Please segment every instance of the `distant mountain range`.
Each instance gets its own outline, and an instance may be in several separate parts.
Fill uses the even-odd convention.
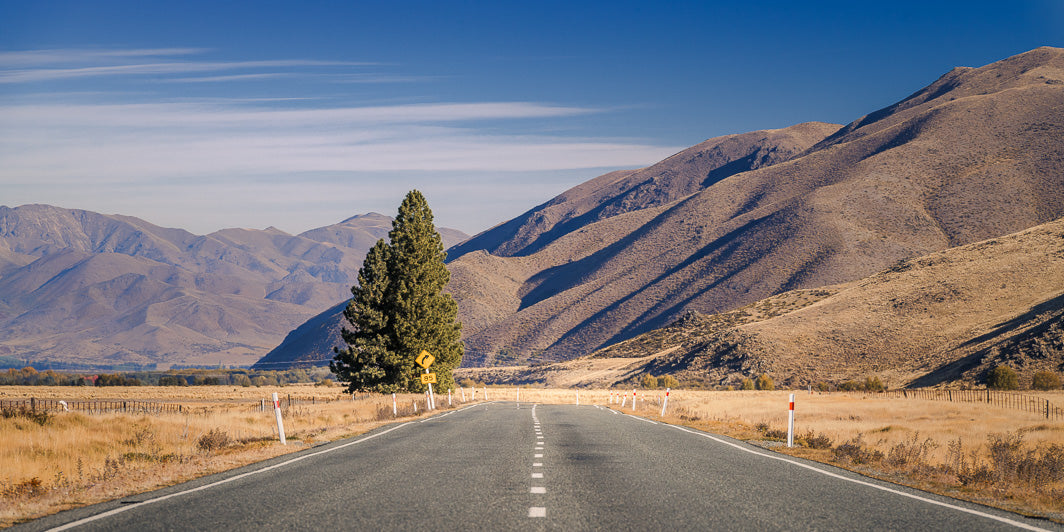
[[[0,360],[43,367],[197,364],[252,364],[280,342],[285,334],[313,315],[349,297],[365,252],[391,229],[391,218],[375,213],[355,216],[337,224],[291,235],[277,229],[226,229],[202,237],[183,230],[159,227],[137,218],[41,205],[27,205],[14,208],[0,207]],[[467,237],[461,232],[441,229],[446,243],[452,244]]]
[[[979,68],[956,68],[904,100],[844,125],[813,123],[711,139],[645,169],[614,172],[600,176],[450,249],[451,291],[458,301],[467,349],[465,366],[514,365],[576,358],[670,325],[687,314],[712,315],[744,307],[793,290],[807,290],[859,281],[904,261],[1031,228],[1064,217],[1064,73],[1064,50],[1044,47]],[[328,359],[308,324],[272,354],[270,361]],[[314,319],[317,327],[337,328],[340,306]],[[952,316],[945,314],[930,319],[945,327]],[[857,340],[838,334],[840,344]]]

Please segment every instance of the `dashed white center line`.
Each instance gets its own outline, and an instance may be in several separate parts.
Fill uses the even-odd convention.
[[[534,454],[534,458],[542,458],[543,456],[543,454]]]
[[[535,467],[542,467],[543,465],[542,463],[538,462],[532,464],[534,468]]]
[[[529,510],[529,518],[543,517],[547,516],[546,515],[546,507],[531,507]]]
[[[531,476],[531,478],[543,478],[543,473],[532,473]]]
[[[533,494],[544,494],[547,492],[546,491],[545,487],[531,487],[531,491],[529,491]]]

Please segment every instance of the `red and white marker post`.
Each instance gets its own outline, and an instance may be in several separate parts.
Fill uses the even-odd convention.
[[[282,445],[286,445],[286,440],[282,417],[282,415],[278,395],[275,391],[272,395],[272,397],[274,403],[276,422],[280,441]]]
[[[396,394],[394,393],[392,394],[393,398],[393,417],[397,417],[397,401]]]
[[[667,388],[666,391],[664,398],[661,412],[661,416],[663,417],[665,413],[667,406],[670,390],[670,388]]]
[[[791,393],[789,397],[788,431],[787,436],[787,447],[793,447],[794,423],[794,406],[795,394]]]

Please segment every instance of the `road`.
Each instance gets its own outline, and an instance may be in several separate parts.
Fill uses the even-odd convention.
[[[1064,529],[1058,525],[872,480],[832,467],[791,458],[726,438],[623,414],[598,406],[486,403],[412,422],[390,425],[352,439],[335,442],[240,469],[153,492],[61,513],[18,526],[12,530],[472,530],[888,530],[941,530]]]

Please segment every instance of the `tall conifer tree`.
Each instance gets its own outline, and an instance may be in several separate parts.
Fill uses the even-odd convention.
[[[359,273],[359,285],[352,288],[353,297],[343,313],[353,329],[344,328],[342,334],[347,347],[338,350],[330,367],[340,380],[347,383],[349,391],[362,390],[383,392],[402,391],[422,392],[428,387],[420,381],[421,368],[415,365],[415,359],[422,350],[429,351],[436,359],[431,369],[437,376],[437,389],[454,388],[453,369],[460,364],[464,348],[460,338],[461,325],[457,318],[457,304],[451,296],[443,291],[450,277],[444,262],[446,256],[439,233],[435,230],[432,213],[423,195],[414,189],[404,198],[389,236],[390,244],[381,240],[370,250]]]

